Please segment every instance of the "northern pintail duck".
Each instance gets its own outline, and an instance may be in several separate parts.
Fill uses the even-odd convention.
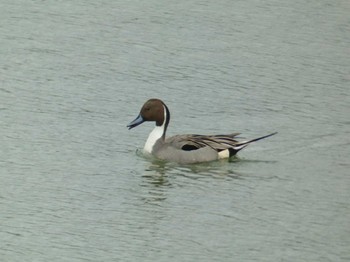
[[[170,113],[168,108],[163,101],[156,99],[149,99],[143,106],[138,117],[127,126],[130,129],[139,125],[146,121],[154,121],[156,125],[154,129],[149,136],[144,147],[144,150],[149,153],[160,159],[185,164],[204,162],[212,161],[233,156],[239,151],[251,143],[271,136],[277,133],[277,132],[250,140],[238,141],[234,138],[240,133],[235,133],[224,135],[196,135],[194,134],[178,135],[166,138],[166,133],[170,120]]]

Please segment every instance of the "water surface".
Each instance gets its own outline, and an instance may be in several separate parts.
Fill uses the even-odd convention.
[[[220,1],[146,1],[95,1],[91,4],[84,1],[2,1],[0,11],[0,82],[0,239],[0,257],[2,261],[350,261],[350,160],[350,98],[349,5],[348,1]],[[142,147],[153,125],[148,123],[130,131],[125,127],[137,114],[143,103],[152,96],[164,99],[171,111],[169,134],[242,132],[242,137],[251,138],[277,131],[278,135],[245,148],[234,160],[187,166],[159,162],[141,156],[135,151]]]

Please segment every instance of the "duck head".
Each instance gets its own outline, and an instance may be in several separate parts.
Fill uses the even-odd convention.
[[[164,124],[164,129],[166,129],[170,119],[170,114],[168,109],[164,102],[159,99],[149,99],[142,107],[139,114],[136,118],[136,119],[131,122],[126,126],[130,129],[131,129],[147,121],[152,121],[156,122],[156,126],[163,126]]]

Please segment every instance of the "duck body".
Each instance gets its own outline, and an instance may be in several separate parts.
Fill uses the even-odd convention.
[[[144,147],[144,150],[149,153],[160,159],[183,164],[188,164],[213,161],[234,156],[237,152],[245,147],[252,142],[274,135],[276,132],[269,135],[246,141],[237,141],[235,137],[240,133],[235,133],[223,135],[198,135],[192,134],[178,135],[166,138],[166,133],[170,120],[170,111],[163,101],[159,99],[149,99],[143,106],[138,117],[127,126],[130,129],[139,125],[146,121],[153,121],[157,124],[149,136]]]

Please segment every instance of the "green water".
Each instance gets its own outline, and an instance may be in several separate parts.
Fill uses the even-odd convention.
[[[350,120],[350,66],[349,3],[345,1],[185,1],[93,1],[5,1],[0,7],[0,125],[0,261],[350,261],[350,255]],[[192,166],[183,166],[146,159],[135,151],[143,146],[153,126],[150,122],[130,131],[125,127],[137,115],[142,104],[150,97],[162,98],[171,110],[170,135],[185,133],[207,134],[241,132],[243,137],[251,138],[278,131],[278,135],[256,143],[243,150],[236,159]]]

